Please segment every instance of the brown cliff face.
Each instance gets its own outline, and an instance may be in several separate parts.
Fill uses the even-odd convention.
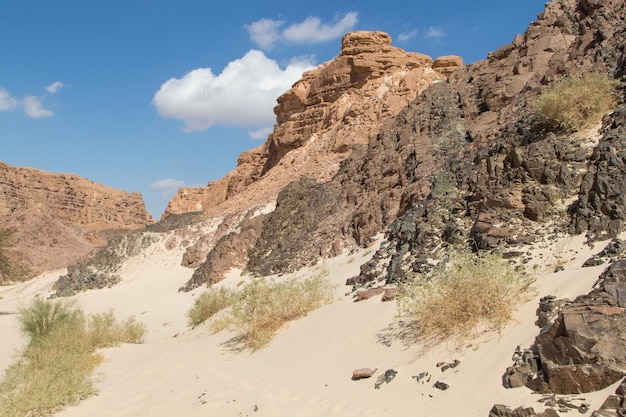
[[[129,193],[96,183],[72,174],[56,174],[34,169],[13,167],[0,162],[0,227],[12,231],[7,250],[11,259],[28,271],[24,277],[31,277],[47,270],[58,269],[76,261],[101,246],[114,236],[130,230],[141,228],[152,222],[139,193]],[[13,277],[4,277],[3,281],[11,281]]]
[[[275,128],[264,145],[241,154],[236,168],[225,177],[200,189],[182,188],[168,206],[164,215],[211,209],[240,194],[243,200],[260,204],[274,200],[281,189],[304,174],[321,181],[327,181],[336,173],[342,160],[346,158],[355,145],[367,143],[370,136],[376,132],[384,121],[394,116],[420,93],[435,82],[444,81],[456,66],[463,65],[459,57],[450,57],[439,64],[440,72],[434,69],[432,58],[421,54],[406,52],[391,45],[391,39],[385,32],[358,32],[344,35],[340,56],[307,73],[288,91],[277,99],[275,110],[277,121]]]
[[[569,213],[557,212],[550,193],[555,189],[574,198],[592,150],[581,145],[581,139],[550,136],[534,119],[534,102],[547,85],[565,75],[596,71],[618,78],[624,75],[626,24],[626,4],[621,1],[576,0],[553,0],[524,33],[483,60],[458,69],[450,75],[447,82],[435,84],[381,127],[365,145],[356,147],[332,180],[311,188],[311,193],[294,202],[288,193],[283,194],[250,253],[249,269],[264,274],[291,271],[316,261],[340,240],[345,245],[364,244],[377,233],[386,232],[389,245],[376,268],[387,281],[402,279],[402,268],[410,269],[407,259],[418,260],[438,247],[450,243],[467,245],[472,248],[489,249],[529,238],[522,233],[541,227],[541,222],[557,219],[565,229]],[[608,215],[597,208],[598,187],[594,178],[610,178],[618,184],[617,178],[607,165],[615,165],[608,145],[607,152],[597,158],[598,170],[608,171],[601,175],[589,176],[586,195],[580,196],[583,229],[589,224],[601,229],[619,223],[613,230],[623,230],[622,209]],[[307,207],[318,207],[317,201],[325,195],[335,199],[331,212],[311,225],[284,227],[285,217]],[[431,192],[432,185],[439,186],[438,196]],[[613,141],[619,132],[606,136]],[[342,190],[338,197],[330,190]]]

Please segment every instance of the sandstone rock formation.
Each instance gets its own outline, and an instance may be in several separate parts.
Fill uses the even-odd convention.
[[[342,250],[341,239],[332,239],[319,248],[316,239],[311,246],[304,248],[307,232],[299,233],[297,229],[313,231],[323,219],[321,214],[309,215],[297,222],[280,220],[281,215],[268,217],[267,223],[256,219],[254,225],[245,225],[244,213],[274,204],[277,199],[299,199],[295,204],[302,204],[316,183],[326,183],[337,173],[343,160],[350,156],[355,148],[364,146],[385,120],[394,116],[424,90],[435,83],[444,81],[463,61],[457,57],[444,57],[438,64],[441,72],[434,70],[432,59],[422,54],[408,53],[391,45],[391,38],[383,32],[352,32],[343,37],[340,56],[307,73],[287,92],[278,98],[276,107],[277,125],[265,144],[240,155],[237,167],[225,177],[201,189],[181,189],[170,203],[164,215],[202,209],[204,218],[221,216],[241,218],[241,222],[228,232],[209,239],[216,247],[208,246],[206,239],[189,248],[185,263],[197,265],[197,257],[208,250],[216,251],[207,256],[206,263],[183,289],[190,289],[204,282],[218,281],[229,268],[245,266],[248,260],[248,249],[254,246],[258,237],[263,234],[263,241],[276,239],[279,230],[283,236],[285,227],[301,237],[290,239],[280,253],[274,253],[277,265],[261,269],[250,266],[255,272],[262,273],[287,267],[284,261],[292,249],[298,251],[289,268],[307,264],[321,256],[334,256]],[[320,204],[329,206],[323,212],[331,216],[334,205],[325,195],[317,199],[318,205],[300,208],[310,213]],[[264,246],[260,246],[249,254],[254,259],[265,256]],[[288,213],[292,204],[277,206],[278,213]],[[241,244],[240,230],[251,232],[246,235],[247,246]],[[338,189],[327,194],[341,199]],[[297,183],[302,176],[308,177],[305,181]],[[278,196],[284,188],[283,197]]]
[[[275,128],[264,145],[241,154],[236,168],[225,177],[200,189],[184,188],[172,199],[164,215],[200,210],[208,210],[244,191],[253,183],[263,180],[263,198],[270,202],[286,184],[305,174],[317,180],[329,180],[336,171],[340,163],[356,144],[366,144],[385,119],[392,117],[426,88],[436,82],[442,81],[456,68],[463,65],[460,57],[446,57],[439,60],[436,67],[430,57],[421,54],[406,52],[391,45],[391,39],[386,33],[358,31],[343,36],[341,52],[338,57],[305,74],[291,89],[279,97],[275,109],[277,120]]]
[[[34,169],[13,167],[0,162],[0,228],[12,230],[7,251],[11,260],[27,271],[23,278],[30,277],[47,270],[58,269],[76,261],[103,245],[113,237],[143,227],[152,222],[139,193],[129,193],[96,183],[72,174],[55,174]],[[0,283],[12,281],[17,277],[2,277]]]

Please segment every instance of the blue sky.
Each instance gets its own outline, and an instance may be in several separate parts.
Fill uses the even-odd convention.
[[[461,55],[467,64],[478,60],[524,31],[543,9],[544,0],[466,2],[462,1],[362,2],[337,0],[245,2],[237,0],[218,2],[195,0],[19,0],[0,3],[0,161],[16,166],[31,167],[53,172],[70,172],[121,190],[142,192],[147,208],[157,220],[179,186],[199,186],[222,177],[235,166],[238,154],[262,144],[274,123],[273,108],[276,97],[290,87],[304,71],[338,55],[342,35],[353,30],[380,30],[391,34],[394,46],[432,56]]]

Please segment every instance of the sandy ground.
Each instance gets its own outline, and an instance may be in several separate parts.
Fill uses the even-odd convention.
[[[231,342],[235,334],[225,331],[212,335],[208,326],[187,327],[185,314],[202,288],[188,294],[176,291],[191,275],[193,271],[179,266],[180,252],[154,248],[148,253],[132,260],[123,268],[123,282],[109,289],[89,291],[73,297],[89,314],[113,309],[119,318],[134,315],[149,327],[146,343],[101,350],[106,359],[93,376],[99,394],[60,412],[58,416],[219,416],[486,416],[494,404],[500,403],[515,407],[523,405],[541,410],[540,396],[524,388],[506,390],[502,385],[502,376],[517,346],[530,347],[539,330],[534,324],[539,298],[549,294],[570,298],[587,292],[607,265],[582,269],[581,265],[591,254],[599,252],[605,245],[601,242],[592,249],[584,245],[582,236],[566,238],[535,248],[536,296],[516,311],[516,320],[500,334],[486,334],[468,346],[445,343],[427,350],[400,340],[391,328],[396,312],[395,302],[381,302],[380,296],[356,303],[344,294],[350,290],[344,284],[346,279],[358,274],[359,267],[374,251],[366,250],[329,260],[317,268],[298,272],[296,276],[307,277],[327,268],[331,280],[337,284],[336,301],[285,327],[267,347],[258,351],[241,350]],[[7,367],[24,341],[19,335],[15,313],[19,306],[37,294],[49,294],[57,272],[28,283],[0,289],[0,371]],[[586,402],[596,410],[615,385],[600,392],[568,397],[576,404]],[[350,380],[354,369],[374,366],[379,370],[372,378],[356,381]],[[375,378],[388,369],[397,370],[397,376],[390,383],[374,389]],[[243,279],[237,270],[219,285],[235,286]],[[460,360],[458,367],[443,372],[435,365],[439,362],[450,362]],[[428,371],[432,380],[417,382],[412,376]],[[436,381],[446,382],[450,387],[444,391],[432,387]],[[563,265],[564,271],[553,273],[555,264]]]

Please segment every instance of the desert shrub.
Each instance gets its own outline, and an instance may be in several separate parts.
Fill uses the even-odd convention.
[[[86,317],[82,311],[71,303],[53,302],[38,298],[20,310],[18,319],[26,336],[30,338],[30,342],[16,362],[8,368],[0,381],[0,415],[9,417],[36,416],[48,415],[61,407],[75,403],[96,392],[89,378],[91,374],[102,358],[94,352],[96,348],[116,345],[123,342],[133,343],[142,342],[145,327],[131,318],[119,323],[111,313]]]
[[[519,272],[499,256],[495,255],[480,256],[470,253],[452,253],[448,262],[442,262],[435,267],[431,277],[427,280],[419,276],[401,287],[398,296],[399,315],[414,323],[417,330],[416,338],[429,341],[439,341],[454,337],[460,342],[471,338],[478,326],[484,325],[491,330],[501,331],[507,323],[512,320],[514,310],[531,292],[532,278]]]
[[[536,115],[548,125],[558,130],[571,131],[580,130],[599,122],[604,114],[613,109],[616,104],[616,92],[617,81],[610,78],[605,74],[594,73],[575,76],[568,76],[556,82],[540,95],[535,105]]]
[[[208,290],[200,294],[196,299],[192,308],[187,313],[188,321],[190,326],[196,326],[207,320],[220,311],[232,304],[234,291],[223,287],[210,287]]]
[[[54,328],[71,322],[74,323],[83,319],[82,312],[76,308],[72,303],[64,302],[52,302],[37,296],[29,305],[21,307],[19,310],[18,320],[22,333],[28,337],[32,343],[40,338],[47,336]]]
[[[231,326],[238,330],[246,346],[256,350],[268,344],[277,332],[285,323],[302,317],[325,304],[332,302],[334,291],[333,286],[323,276],[315,276],[304,280],[293,279],[282,281],[269,281],[263,278],[257,279],[247,284],[235,295],[232,307],[230,312]]]
[[[321,271],[318,275],[302,280],[297,278],[282,281],[268,280],[264,278],[259,278],[249,282],[235,290],[228,290],[224,288],[212,288],[200,295],[195,301],[193,308],[187,313],[190,325],[194,326],[205,321],[225,308],[224,314],[212,322],[212,328],[215,332],[228,328],[238,332],[241,340],[245,346],[256,350],[268,344],[276,333],[286,322],[300,318],[323,305],[333,301],[334,288],[324,276],[328,271]]]
[[[143,343],[144,337],[146,330],[145,325],[136,321],[134,317],[129,317],[123,321],[118,321],[114,315],[112,310],[106,313],[92,315],[89,319],[89,323],[87,327],[87,336],[91,345],[98,348],[115,346],[121,343],[131,343],[136,344]]]

